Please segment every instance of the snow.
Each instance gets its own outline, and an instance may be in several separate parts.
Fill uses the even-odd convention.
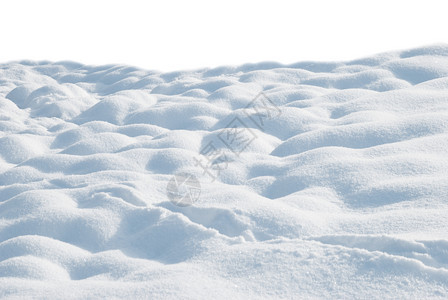
[[[0,65],[0,298],[115,298],[227,299],[284,298],[448,298],[448,45],[437,45],[379,55],[346,62],[304,62],[288,65],[268,62],[190,71],[163,73],[118,65],[90,66],[69,62],[15,62]],[[176,205],[170,201],[170,180],[179,174],[189,174],[199,182],[199,192],[189,194],[192,205]],[[240,129],[238,140],[232,135]]]

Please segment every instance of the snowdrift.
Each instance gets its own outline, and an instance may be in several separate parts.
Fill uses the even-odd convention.
[[[304,62],[291,65],[267,63],[180,72],[162,73],[125,66],[88,66],[70,62],[14,62],[0,65],[0,297],[73,298],[106,297],[194,299],[317,298],[448,298],[448,46],[440,45],[378,55],[348,62]]]

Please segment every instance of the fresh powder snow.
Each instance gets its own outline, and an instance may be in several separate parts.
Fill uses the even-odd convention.
[[[22,61],[0,64],[0,298],[78,299],[83,298],[174,299],[327,299],[448,298],[448,45],[437,45],[387,53],[347,62],[301,62],[287,66],[273,62],[165,73],[118,65],[92,66],[71,62],[46,62]]]

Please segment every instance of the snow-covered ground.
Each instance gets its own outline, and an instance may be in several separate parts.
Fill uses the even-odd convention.
[[[72,298],[103,297],[194,299],[319,298],[448,298],[448,45],[440,45],[404,51],[387,53],[348,62],[280,64],[265,63],[181,72],[161,73],[125,66],[87,66],[70,62],[19,62],[0,65],[0,297]]]

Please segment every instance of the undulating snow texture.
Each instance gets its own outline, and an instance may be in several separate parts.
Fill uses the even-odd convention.
[[[265,63],[181,72],[162,73],[125,66],[88,66],[70,62],[21,62],[0,64],[0,297],[73,298],[115,297],[164,299],[355,298],[448,298],[448,45],[439,45],[404,51],[387,53],[348,62],[305,62],[288,65]],[[191,201],[185,205],[172,200],[176,195],[187,195]],[[179,179],[188,175],[201,185],[193,187]],[[180,189],[176,192],[168,190],[170,180]]]

